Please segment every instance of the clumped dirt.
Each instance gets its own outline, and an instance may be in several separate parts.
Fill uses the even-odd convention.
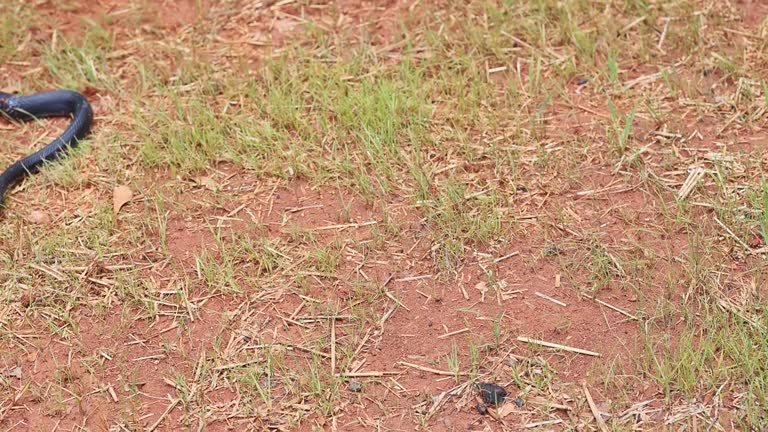
[[[617,268],[609,251],[601,255],[607,268],[631,281],[633,272],[654,272],[655,284],[637,287],[646,299],[678,298],[687,288],[673,285],[685,277],[674,258],[689,248],[689,233],[645,231],[637,227],[661,225],[661,202],[669,202],[670,190],[654,197],[622,182],[596,154],[583,168],[585,181],[579,190],[561,179],[521,189],[510,209],[517,223],[507,231],[512,239],[504,249],[478,245],[451,279],[439,277],[430,243],[423,241],[430,228],[425,216],[394,197],[387,205],[389,222],[399,231],[380,240],[384,216],[378,203],[368,203],[337,187],[313,187],[302,179],[269,182],[222,163],[215,174],[187,181],[174,197],[176,207],[167,215],[167,259],[160,266],[152,260],[157,250],[144,250],[144,262],[138,262],[145,286],[120,288],[147,292],[160,301],[153,317],[145,306],[115,299],[104,311],[80,307],[69,315],[79,331],[64,337],[48,336],[56,321],[44,315],[29,315],[21,326],[9,329],[17,338],[1,342],[0,370],[18,370],[22,378],[3,381],[0,422],[6,430],[156,430],[203,429],[208,430],[281,429],[285,417],[299,421],[307,410],[301,405],[320,401],[292,396],[287,380],[276,385],[274,399],[286,398],[293,411],[277,415],[262,405],[245,410],[238,406],[237,378],[226,374],[246,361],[263,363],[268,347],[288,353],[285,368],[306,367],[315,358],[327,363],[335,348],[321,341],[330,334],[343,349],[358,351],[358,372],[368,372],[361,394],[349,393],[347,405],[337,408],[333,420],[314,414],[301,425],[332,430],[410,430],[417,426],[413,414],[428,415],[429,431],[518,429],[542,412],[533,406],[557,404],[552,419],[590,417],[589,408],[574,403],[585,382],[600,408],[620,395],[613,383],[600,382],[595,371],[614,364],[630,368],[644,355],[639,327],[629,312],[655,306],[643,303],[629,283],[601,285],[583,275],[589,272],[565,264],[579,261],[587,268],[602,248],[643,260],[646,268]],[[254,61],[264,54],[264,44],[278,49],[294,33],[303,29],[296,17],[334,28],[343,23],[327,21],[328,10],[341,11],[344,28],[365,28],[360,37],[375,38],[383,47],[392,42],[399,14],[419,7],[418,2],[353,0],[304,6],[302,2],[201,2],[136,3],[148,12],[139,24],[104,18],[126,7],[118,1],[85,1],[69,11],[43,1],[39,9],[52,17],[51,26],[32,37],[46,39],[53,28],[66,35],[78,33],[84,17],[101,22],[119,35],[135,24],[149,32],[186,33],[208,15],[220,27],[218,44],[248,41]],[[319,259],[316,268],[293,277],[300,290],[286,290],[282,279],[266,285],[217,286],[186,292],[185,276],[200,274],[200,255],[222,256],[217,236],[264,236],[275,249],[297,251],[298,235],[311,235],[314,243],[339,249],[342,259],[329,271]],[[461,370],[469,364],[469,345],[488,357],[484,375],[528,402],[500,422],[476,412],[477,394],[467,390],[438,404],[433,397],[458,386],[447,359],[457,350]],[[385,318],[377,325],[364,326],[344,320],[358,297],[372,300],[371,311]],[[94,281],[91,289],[117,291],[119,272],[93,265],[83,272]],[[545,349],[517,340],[518,335],[599,353],[601,357]],[[694,147],[682,151],[717,151],[717,131],[702,125]],[[554,377],[561,384],[545,399],[520,383]],[[746,26],[757,26],[768,11],[761,2],[743,2]],[[0,306],[0,325],[4,313],[46,301],[41,293]],[[216,356],[217,382],[202,384],[196,379]],[[654,396],[654,388],[623,389],[623,395],[639,401]],[[185,395],[189,411],[209,407],[195,424],[181,409],[180,395]],[[257,260],[243,258],[241,275],[266,271]],[[588,113],[562,128],[588,129],[593,113]],[[582,226],[579,232],[556,222],[563,212]],[[758,151],[767,138],[757,133],[747,151]],[[662,158],[665,142],[659,140],[647,148]],[[590,107],[573,86],[573,104]],[[580,293],[599,288],[599,303]],[[147,185],[147,192],[163,181],[163,173]],[[500,324],[507,336],[495,340],[494,331]],[[141,202],[125,210],[142,214]],[[117,418],[132,407],[133,419]],[[483,171],[480,165],[462,167],[467,171]],[[675,179],[682,184],[688,173],[680,172]],[[553,116],[564,107],[551,107]],[[282,260],[290,268],[296,261]]]

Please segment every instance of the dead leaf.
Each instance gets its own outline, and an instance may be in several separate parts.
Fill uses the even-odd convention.
[[[513,413],[517,411],[517,407],[514,403],[508,402],[501,406],[502,407],[497,408],[496,413],[498,417],[502,419]]]
[[[7,377],[13,377],[18,379],[22,379],[22,370],[20,366],[15,366],[17,367],[10,368],[5,371],[4,374]]]
[[[125,186],[118,186],[114,189],[113,198],[113,210],[115,215],[117,215],[121,208],[127,203],[133,199],[133,193],[129,187]]]
[[[218,186],[215,180],[211,178],[206,176],[207,177],[202,177],[197,180],[197,183],[212,191],[216,191],[218,188]]]

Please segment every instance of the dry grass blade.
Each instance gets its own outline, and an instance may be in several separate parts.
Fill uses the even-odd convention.
[[[463,372],[456,372],[440,370],[403,361],[396,363],[398,364],[407,367],[438,375],[449,376],[465,376],[470,374]]]
[[[539,340],[521,336],[517,337],[518,342],[519,341],[555,349],[570,352],[591,356],[602,357],[601,353],[598,353],[582,349],[540,340]]]

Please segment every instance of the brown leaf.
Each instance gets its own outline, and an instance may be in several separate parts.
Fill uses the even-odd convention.
[[[23,378],[22,377],[22,370],[20,366],[15,366],[17,367],[10,368],[5,371],[4,374],[7,377],[13,377],[19,379]]]
[[[129,187],[125,186],[118,186],[114,189],[113,198],[113,210],[115,215],[117,215],[121,208],[133,198],[133,193]]]

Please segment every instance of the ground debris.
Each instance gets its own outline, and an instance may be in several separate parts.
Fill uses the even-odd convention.
[[[478,386],[483,402],[487,405],[499,405],[503,403],[508,393],[504,388],[496,384],[490,383],[480,383]]]

